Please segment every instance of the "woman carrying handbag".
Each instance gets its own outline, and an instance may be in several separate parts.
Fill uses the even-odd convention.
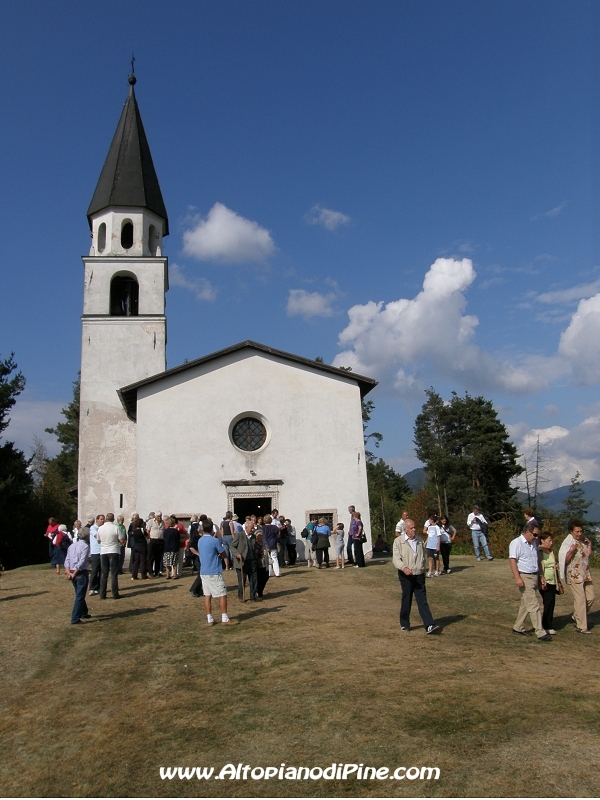
[[[367,540],[366,536],[364,532],[364,527],[361,518],[361,513],[357,511],[353,511],[353,516],[356,521],[356,525],[353,532],[353,537],[354,559],[356,568],[363,568],[366,566],[364,556],[363,545]]]
[[[558,562],[552,549],[553,545],[552,533],[542,532],[539,537],[539,548],[538,552],[540,583],[540,591],[543,602],[542,626],[551,636],[557,633],[553,628],[553,619],[556,595],[564,592],[558,573]]]

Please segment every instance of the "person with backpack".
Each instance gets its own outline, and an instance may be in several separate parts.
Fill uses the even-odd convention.
[[[192,518],[188,543],[188,548],[193,558],[193,571],[198,574],[190,588],[189,593],[192,597],[198,598],[203,596],[202,581],[200,570],[201,566],[200,561],[198,543],[203,534],[202,526],[202,522],[197,519]],[[205,519],[207,515],[202,515]]]
[[[488,524],[484,516],[480,513],[478,505],[474,505],[472,513],[468,514],[467,525],[471,531],[473,544],[477,561],[481,561],[480,550],[482,546],[487,560],[493,560],[488,544],[487,539]]]
[[[326,568],[329,568],[329,551],[331,531],[328,525],[325,517],[321,517],[318,521],[318,525],[314,528],[313,535],[313,539],[316,535],[314,542],[318,567],[320,570],[324,561]]]
[[[67,552],[72,540],[67,530],[66,525],[59,525],[56,533],[52,541],[54,548],[51,563],[51,565],[56,567],[56,574],[60,575],[60,567],[64,565]]]
[[[277,546],[279,539],[279,527],[272,523],[272,516],[268,514],[264,516],[264,524],[262,528],[264,539],[264,544],[266,552],[268,552],[270,560],[270,566],[269,575],[272,571],[276,578],[280,578],[280,568],[279,564]]]
[[[313,540],[314,530],[316,526],[313,521],[309,521],[301,533],[301,536],[304,540],[305,555],[308,567],[317,566],[316,551],[312,549]]]
[[[222,542],[226,549],[226,569],[230,570],[234,568],[232,555],[230,549],[233,539],[234,529],[232,520],[233,514],[231,511],[227,511],[219,527],[219,535]]]

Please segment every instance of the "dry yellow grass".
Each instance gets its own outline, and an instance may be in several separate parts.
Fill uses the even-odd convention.
[[[440,636],[425,636],[415,608],[411,633],[401,634],[398,627],[399,585],[391,564],[374,563],[364,570],[287,569],[280,580],[270,579],[263,604],[240,604],[235,598],[235,575],[227,572],[231,613],[241,624],[229,629],[207,627],[200,602],[187,595],[191,579],[132,583],[127,575],[122,577],[122,601],[90,599],[91,620],[79,626],[69,626],[73,588],[48,568],[32,567],[4,573],[0,591],[1,669],[0,768],[2,794],[13,796],[578,796],[598,796],[600,787],[596,762],[600,747],[598,658],[600,635],[597,611],[590,619],[597,626],[590,637],[574,633],[569,593],[557,601],[555,642],[547,645],[510,634],[519,601],[506,561],[477,564],[472,556],[455,557],[456,573],[427,581],[430,606],[444,629]],[[225,764],[329,766],[333,761],[377,766],[438,766],[441,774],[438,781],[238,781],[160,780],[160,766],[221,766]]]

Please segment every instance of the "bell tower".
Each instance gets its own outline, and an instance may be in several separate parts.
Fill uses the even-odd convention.
[[[121,387],[164,371],[166,367],[166,332],[165,295],[168,288],[168,261],[162,254],[163,239],[168,233],[168,218],[134,92],[136,77],[129,76],[129,92],[87,214],[92,236],[90,255],[84,258],[84,294],[82,328],[78,509],[79,519],[109,511],[126,516],[136,510],[136,425],[126,414],[117,393]]]

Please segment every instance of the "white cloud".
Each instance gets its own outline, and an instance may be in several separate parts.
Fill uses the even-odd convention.
[[[581,300],[567,328],[561,335],[558,351],[561,356],[568,360],[573,374],[582,385],[593,385],[600,382],[600,293],[588,299]]]
[[[536,214],[530,219],[534,220],[538,220],[544,218],[553,218],[557,217],[568,204],[568,201],[563,201],[557,206],[547,211]]]
[[[194,220],[194,227],[184,232],[184,253],[200,260],[216,261],[230,264],[263,261],[275,251],[275,244],[268,230],[262,227],[256,222],[244,218],[217,201],[205,218],[197,216]]]
[[[348,365],[360,373],[388,380],[398,392],[414,395],[431,375],[453,380],[472,390],[501,390],[522,394],[537,391],[546,380],[545,375],[559,365],[541,357],[523,359],[521,364],[513,365],[478,347],[473,340],[479,320],[476,316],[465,314],[466,304],[465,292],[476,278],[471,259],[438,258],[426,274],[421,292],[413,299],[401,299],[388,303],[370,301],[348,310],[349,324],[339,335],[339,346],[345,348],[334,360],[335,366]]]
[[[305,219],[308,224],[317,225],[324,227],[328,230],[332,231],[341,226],[349,224],[351,218],[341,212],[322,207],[315,204],[305,216]]]
[[[557,206],[544,213],[544,217],[553,218],[559,215],[567,205],[567,201],[563,201]]]
[[[533,464],[533,455],[539,437],[541,452],[542,477],[548,481],[541,485],[542,492],[567,484],[578,470],[581,474],[582,480],[600,480],[600,450],[597,445],[600,438],[600,414],[595,414],[586,418],[579,424],[570,430],[561,426],[551,426],[547,428],[532,429],[524,423],[506,426],[520,453],[526,457],[529,464]]]
[[[60,450],[60,446],[56,439],[53,435],[45,433],[45,427],[55,427],[58,422],[64,421],[61,411],[71,400],[57,401],[31,400],[27,398],[28,390],[18,398],[15,405],[10,412],[10,423],[1,440],[14,442],[16,447],[24,452],[27,458],[31,456],[34,437],[38,437],[46,446],[49,456],[54,457]]]
[[[287,307],[287,312],[288,316],[302,316],[306,319],[314,317],[331,317],[335,313],[330,304],[336,299],[336,294],[329,294],[325,295],[318,292],[311,293],[304,290],[295,289],[289,291]]]
[[[207,279],[200,277],[188,278],[179,265],[172,263],[169,267],[169,281],[170,285],[185,289],[195,294],[198,300],[205,301],[214,301],[216,298],[216,290],[212,284]]]
[[[563,304],[590,298],[600,292],[600,279],[593,282],[585,284],[580,284],[567,289],[547,292],[538,295],[535,298],[538,302],[546,304]]]

